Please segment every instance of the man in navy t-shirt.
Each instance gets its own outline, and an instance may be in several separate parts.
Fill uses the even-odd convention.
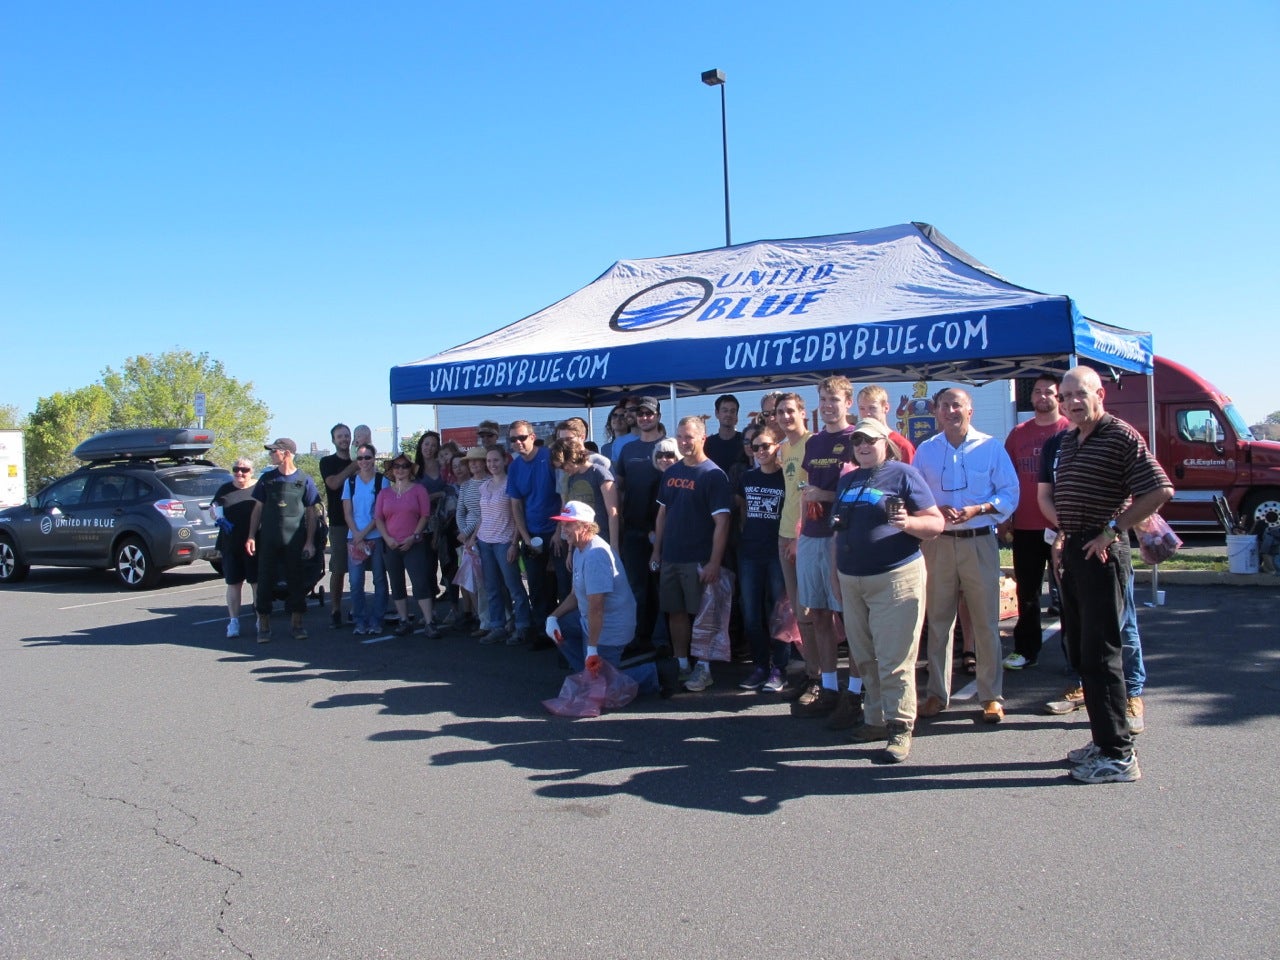
[[[692,618],[698,611],[704,586],[718,582],[728,537],[732,494],[726,474],[704,455],[705,425],[699,416],[681,418],[675,437],[682,459],[662,474],[658,492],[659,505],[651,563],[661,563],[659,590],[660,609],[668,614],[673,650],[682,671],[688,671],[692,633]],[[700,661],[685,681],[686,690],[703,691],[713,683],[708,662]]]
[[[556,533],[554,518],[561,506],[548,449],[535,445],[536,435],[531,422],[517,419],[508,427],[508,437],[512,458],[508,471],[506,491],[511,500],[513,519],[519,535],[521,557],[524,561],[534,622],[542,622],[557,604],[555,578],[549,566],[553,551],[561,551],[565,548]],[[536,649],[552,646],[550,642],[530,628],[525,639]]]

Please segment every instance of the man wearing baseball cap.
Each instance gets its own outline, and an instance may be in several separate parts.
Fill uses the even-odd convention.
[[[307,632],[303,624],[307,592],[303,562],[314,555],[319,493],[312,479],[298,468],[294,460],[297,450],[296,442],[288,438],[279,438],[265,446],[275,466],[262,475],[253,489],[254,510],[250,520],[246,551],[250,556],[257,556],[260,576],[257,603],[259,643],[269,641],[273,589],[282,566],[288,593],[286,608],[291,613],[293,639],[307,639]]]
[[[546,634],[559,645],[572,670],[598,672],[601,659],[619,668],[623,649],[632,638],[635,628],[636,603],[617,553],[599,534],[595,511],[587,504],[572,500],[553,518],[559,525],[558,535],[574,550],[572,569],[573,590],[547,619]],[[660,668],[652,662],[629,666],[622,671],[637,681],[641,693],[674,692],[676,678],[675,662],[664,664],[667,683],[660,681]]]

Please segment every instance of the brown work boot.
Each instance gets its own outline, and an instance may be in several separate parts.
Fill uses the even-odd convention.
[[[269,614],[259,614],[257,620],[257,638],[259,643],[268,643],[271,639],[271,622]]]
[[[908,757],[910,750],[912,738],[912,729],[902,722],[888,724],[889,735],[886,747],[878,757],[878,762],[885,763],[900,763]]]
[[[820,681],[816,681],[816,692],[813,687],[805,691],[791,706],[792,715],[798,717],[819,717],[829,715],[836,709],[840,695],[838,691],[823,687]]]
[[[931,694],[918,706],[918,716],[926,718],[931,718],[936,716],[942,712],[945,706],[942,700],[935,695]]]
[[[862,695],[851,693],[846,690],[839,693],[836,706],[825,724],[827,728],[833,730],[840,730],[854,728],[863,723],[863,714]]]
[[[780,698],[784,700],[794,701],[802,696],[812,688],[816,687],[820,687],[820,678],[804,676],[800,681],[790,684],[781,691]]]
[[[1065,715],[1084,708],[1084,694],[1082,686],[1078,685],[1066,690],[1060,699],[1048,702],[1044,708],[1046,713],[1053,715]]]
[[[304,640],[308,639],[308,633],[303,623],[303,614],[299,613],[294,613],[291,617],[291,631],[293,639],[298,640]]]
[[[1144,707],[1141,697],[1136,696],[1127,698],[1126,723],[1130,735],[1137,735],[1143,732],[1145,728]]]

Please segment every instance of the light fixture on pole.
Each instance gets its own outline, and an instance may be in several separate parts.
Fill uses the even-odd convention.
[[[725,246],[731,246],[730,211],[729,178],[727,143],[727,128],[725,90],[725,74],[720,69],[713,69],[702,72],[701,77],[702,82],[709,86],[718,86],[720,90],[722,125],[722,138],[724,190],[725,224]]]

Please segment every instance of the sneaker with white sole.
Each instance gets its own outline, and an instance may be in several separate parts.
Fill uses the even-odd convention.
[[[760,688],[762,691],[773,692],[782,692],[786,686],[786,680],[782,670],[775,667],[770,670],[768,678]]]
[[[768,678],[769,674],[765,668],[761,667],[756,667],[748,677],[739,684],[740,689],[755,691],[759,690]]]
[[[1089,762],[1102,755],[1100,750],[1095,743],[1090,742],[1087,746],[1071,750],[1067,754],[1067,761],[1073,765],[1079,765],[1083,763]]]
[[[1136,754],[1124,759],[1117,759],[1100,755],[1073,768],[1070,772],[1071,778],[1084,783],[1131,782],[1141,779],[1141,772],[1136,759]]]
[[[240,636],[240,626],[238,618],[229,618],[226,630],[226,638],[235,638]]]
[[[1029,659],[1020,653],[1014,652],[1005,657],[1002,663],[1004,669],[1009,670],[1019,670],[1036,665],[1037,661]]]
[[[693,692],[700,692],[706,690],[714,684],[709,665],[706,661],[699,661],[694,667],[689,677],[684,683],[684,689]]]

